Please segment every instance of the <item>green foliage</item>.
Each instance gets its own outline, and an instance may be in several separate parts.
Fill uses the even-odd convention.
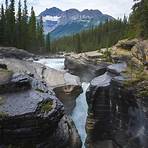
[[[16,14],[15,11],[15,0],[10,0],[10,4],[8,0],[6,0],[5,3],[5,11],[3,5],[1,6],[0,15],[0,45],[7,46],[14,46],[16,47],[25,49],[36,52],[43,52],[43,50],[45,47],[43,29],[43,23],[42,18],[41,18],[38,23],[36,19],[35,13],[32,6],[31,12],[31,15],[29,19],[28,15],[27,4],[27,0],[24,0],[24,4],[22,9],[21,0],[19,0],[18,5],[18,10]]]
[[[47,112],[51,111],[53,107],[51,106],[53,106],[53,102],[51,101],[45,101],[47,102],[43,102],[41,105],[41,112]]]
[[[130,37],[137,37],[148,38],[148,1],[146,0],[134,0],[135,2],[135,3],[132,9],[133,9],[133,11],[130,16],[129,20],[130,24],[130,31],[129,29],[130,33]]]
[[[1,7],[1,11],[0,15],[1,13],[0,18],[1,18],[0,21],[0,43],[6,42],[5,41],[5,19],[4,8],[2,4]]]
[[[52,50],[60,51],[64,51],[63,50],[68,52],[72,51],[77,52],[81,52],[95,50],[99,48],[106,47],[113,45],[119,40],[126,37],[127,35],[127,31],[128,27],[127,20],[125,17],[124,20],[116,20],[106,21],[103,25],[102,23],[97,27],[93,28],[93,26],[91,29],[83,31],[79,33],[75,34],[71,36],[66,36],[59,39],[53,41],[52,44]]]
[[[46,48],[50,53],[51,51],[51,43],[50,34],[49,32],[46,36]]]
[[[103,25],[102,23],[97,27],[75,34],[71,36],[66,36],[59,39],[53,41],[51,46],[53,51],[54,50],[59,51],[63,51],[72,52],[70,51],[78,52],[95,50],[97,49],[106,47],[107,48],[113,45],[119,40],[126,38],[133,38],[137,37],[148,38],[148,0],[134,0],[135,2],[132,13],[131,13],[128,21],[125,15],[123,20],[120,20],[122,19],[108,21],[108,19]]]
[[[0,118],[5,118],[9,115],[5,113],[3,113],[5,112],[0,112]]]

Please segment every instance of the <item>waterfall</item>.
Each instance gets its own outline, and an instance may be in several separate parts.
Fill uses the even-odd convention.
[[[77,98],[76,102],[76,106],[72,114],[72,118],[75,124],[77,129],[78,129],[79,134],[83,143],[83,147],[82,148],[86,147],[84,145],[85,141],[87,134],[86,136],[85,126],[87,117],[87,113],[88,107],[86,100],[86,96],[85,96],[87,88],[89,87],[89,83],[84,82],[82,83],[83,93]]]

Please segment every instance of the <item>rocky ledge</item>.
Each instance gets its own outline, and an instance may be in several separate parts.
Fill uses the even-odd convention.
[[[60,71],[47,67],[44,65],[37,63],[36,63],[29,61],[22,60],[16,59],[7,58],[3,59],[0,59],[0,63],[3,64],[7,65],[8,69],[9,69],[16,73],[26,73],[30,75],[32,75],[38,80],[46,82],[47,85],[54,91],[56,95],[64,105],[65,109],[68,114],[70,114],[74,108],[76,103],[76,98],[82,93],[82,89],[80,80],[78,76],[75,76],[68,73],[64,71]]]
[[[102,148],[108,148],[112,147],[121,148],[147,148],[148,142],[148,113],[147,109],[148,107],[148,78],[147,71],[140,72],[134,71],[129,71],[129,67],[126,68],[126,63],[118,63],[120,64],[115,64],[108,66],[105,74],[97,77],[92,80],[89,88],[86,95],[89,108],[88,111],[88,115],[86,127],[88,135],[86,143],[88,147],[98,148],[103,142]]]
[[[81,142],[76,129],[73,123],[70,118],[66,116],[64,112],[64,108],[61,102],[55,97],[55,93],[47,87],[45,83],[34,78],[26,74],[16,74],[6,69],[6,65],[0,65],[4,69],[0,69],[0,146],[5,148],[10,147],[24,148],[29,147],[45,148],[43,147],[49,148],[53,147],[58,148],[66,148],[70,147],[75,148],[81,148]]]
[[[65,58],[65,69],[66,69],[72,74],[79,76],[81,79],[81,81],[89,82],[91,80],[95,77],[99,75],[101,75],[105,73],[106,71],[106,69],[109,64],[101,59],[103,59],[103,54],[98,52],[99,51],[94,51],[92,52],[88,52],[80,54],[74,54],[66,55]]]
[[[38,56],[28,52],[22,49],[18,49],[14,47],[0,47],[0,58],[12,58],[21,59],[25,59],[29,58],[36,59]]]

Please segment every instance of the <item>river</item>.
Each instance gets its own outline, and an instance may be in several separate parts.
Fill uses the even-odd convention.
[[[83,143],[83,144],[82,148],[86,148],[85,147],[84,145],[87,134],[86,135],[85,127],[87,115],[87,112],[88,108],[86,100],[86,96],[85,96],[87,88],[89,87],[89,83],[84,82],[82,83],[83,93],[78,96],[76,100],[76,105],[73,111],[71,116],[79,133],[80,136]],[[63,72],[64,68],[64,60],[66,59],[62,58],[53,58],[51,59],[42,59],[38,61],[35,62],[37,62],[47,66],[51,68],[53,68],[57,70],[62,70]]]

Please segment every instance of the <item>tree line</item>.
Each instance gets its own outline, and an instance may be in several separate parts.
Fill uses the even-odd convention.
[[[22,0],[19,0],[17,12],[15,12],[15,0],[5,0],[5,4],[3,4],[1,5],[0,14],[0,45],[3,46],[13,46],[19,48],[25,49],[34,52],[46,52],[47,48],[49,49],[50,48],[49,43],[50,42],[49,35],[48,36],[47,41],[44,35],[43,26],[43,21],[41,16],[38,20],[35,15],[35,13],[33,7],[31,9],[31,14],[29,17],[27,5],[27,0],[24,0],[23,5],[23,7],[21,1]]]
[[[134,38],[136,37],[146,39],[144,38],[148,38],[148,0],[134,0],[135,2],[133,7],[132,8],[132,12],[130,15],[128,20],[125,16],[124,19],[105,20],[107,21],[104,24],[100,23],[100,25],[96,27],[92,27],[91,29],[80,32],[81,33],[74,34],[70,36],[66,36],[59,39],[54,40],[52,43],[51,48],[56,51],[65,51],[69,52],[72,51],[77,52],[81,52],[95,50],[106,47],[109,47],[113,45],[120,40],[126,38]]]
[[[5,46],[13,46],[31,51],[37,53],[41,52],[41,53],[49,51],[54,52],[64,51],[69,52],[73,51],[76,52],[81,52],[95,50],[106,47],[109,47],[115,44],[119,40],[126,38],[134,38],[136,37],[146,39],[144,38],[148,38],[148,0],[134,0],[134,4],[132,8],[132,12],[127,20],[126,16],[124,19],[118,19],[108,20],[104,23],[100,23],[100,25],[96,27],[92,27],[91,29],[82,31],[82,32],[74,34],[70,36],[65,36],[61,38],[51,41],[50,34],[44,35],[43,24],[42,16],[38,19],[36,18],[35,13],[33,7],[31,9],[31,14],[29,17],[27,6],[27,0],[24,0],[22,7],[21,0],[19,0],[17,12],[15,12],[15,0],[5,0],[5,4],[1,4],[0,15],[0,45]]]
[[[56,50],[57,51],[65,51],[69,52],[72,51],[77,52],[81,52],[95,50],[106,47],[109,47],[114,44],[119,40],[126,36],[127,29],[128,27],[127,23],[127,19],[126,18],[123,20],[112,20],[108,21],[108,19],[105,23],[101,23],[99,26],[95,27],[90,28],[92,29],[82,31],[82,32],[74,34],[75,35],[70,36],[66,36],[59,39],[53,41],[52,44],[52,48]]]

